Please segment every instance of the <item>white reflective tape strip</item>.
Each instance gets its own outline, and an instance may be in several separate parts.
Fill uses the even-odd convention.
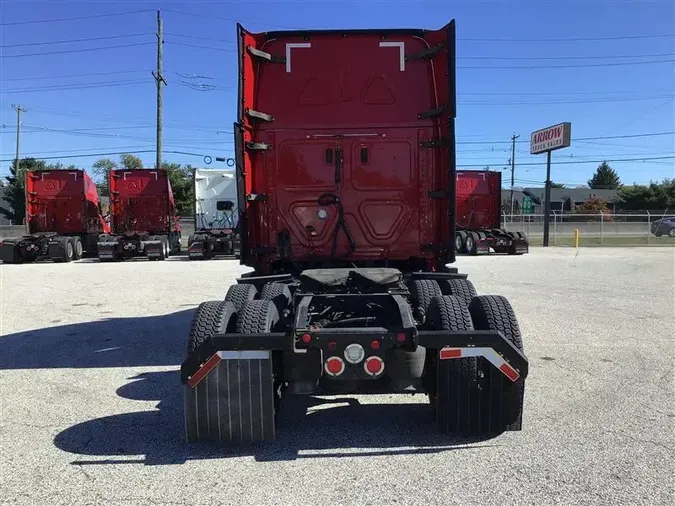
[[[268,350],[244,350],[240,351],[234,350],[228,351],[218,351],[217,353],[220,358],[224,360],[253,360],[258,359],[258,360],[271,358],[271,352]]]
[[[285,51],[286,51],[286,72],[289,73],[291,72],[291,49],[296,48],[311,48],[311,43],[287,43]]]
[[[154,175],[155,180],[159,179],[158,178],[158,173],[155,171],[151,171],[150,174]]]
[[[384,42],[380,42],[379,45],[381,47],[398,47],[400,52],[400,72],[405,70],[405,42],[394,42],[386,41]]]
[[[468,347],[464,348],[444,348],[440,350],[459,350],[462,355],[454,358],[458,358],[483,357],[491,363],[504,374],[508,377],[510,375],[500,369],[505,366],[512,371],[515,378],[511,381],[516,381],[520,375],[507,361],[492,348],[488,347]]]
[[[77,180],[78,174],[77,172],[70,172],[69,174],[74,176],[74,179]]]

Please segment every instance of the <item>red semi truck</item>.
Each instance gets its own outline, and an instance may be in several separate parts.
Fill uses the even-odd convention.
[[[180,244],[181,232],[170,182],[166,170],[160,169],[138,169],[134,170],[112,169],[108,175],[111,233],[102,234],[98,241],[98,258],[102,261],[113,261],[142,256],[152,260],[163,260],[173,254],[180,252]]]
[[[480,171],[458,171],[456,187],[456,214],[455,249],[457,253],[464,253],[473,255],[490,253],[490,249],[497,253],[518,254],[528,253],[529,245],[526,235],[521,232],[512,232],[501,228],[501,172],[482,170]]]
[[[0,244],[0,259],[5,263],[21,263],[44,259],[50,259],[56,262],[67,262],[80,259],[86,255],[96,255],[97,241],[99,234],[108,232],[109,228],[101,214],[99,198],[96,186],[84,170],[28,171],[25,177],[26,224],[27,235],[21,237],[4,239]]]
[[[524,390],[528,367],[517,320],[509,301],[500,295],[477,295],[473,284],[451,264],[455,261],[455,21],[440,29],[312,30],[251,33],[238,25],[239,91],[235,134],[241,263],[253,269],[222,295],[199,305],[187,337],[186,358],[181,367],[187,440],[192,441],[255,441],[275,439],[276,415],[286,395],[312,395],[389,393],[426,394],[439,432],[483,436],[521,429]]]

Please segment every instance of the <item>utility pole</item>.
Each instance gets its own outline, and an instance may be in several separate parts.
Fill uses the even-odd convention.
[[[511,139],[512,141],[512,145],[511,168],[511,188],[510,193],[511,193],[510,197],[511,203],[511,220],[513,223],[514,201],[514,193],[515,175],[514,177],[515,171],[515,149],[516,141],[520,136],[514,134]]]
[[[159,9],[157,12],[157,69],[151,73],[155,79],[157,87],[157,108],[156,131],[156,169],[161,168],[162,158],[162,114],[163,110],[162,91],[162,87],[168,84],[163,75],[163,66],[162,64],[163,54],[162,50],[163,46],[163,25]]]
[[[15,165],[15,170],[19,171],[18,170],[20,157],[20,138],[21,116],[21,112],[26,112],[28,111],[20,106],[21,105],[12,104],[12,108],[16,109],[17,115],[16,140]]]

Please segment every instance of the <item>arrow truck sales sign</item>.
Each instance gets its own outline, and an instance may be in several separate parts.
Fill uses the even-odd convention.
[[[565,122],[547,128],[536,131],[531,134],[531,143],[530,154],[538,154],[570,146],[571,136],[571,122]]]

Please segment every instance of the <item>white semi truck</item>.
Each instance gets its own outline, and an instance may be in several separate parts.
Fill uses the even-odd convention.
[[[189,259],[209,259],[217,255],[235,256],[238,243],[238,213],[236,175],[233,169],[196,169],[194,176],[195,198],[195,217],[194,221],[195,231],[188,239],[188,253]]]

